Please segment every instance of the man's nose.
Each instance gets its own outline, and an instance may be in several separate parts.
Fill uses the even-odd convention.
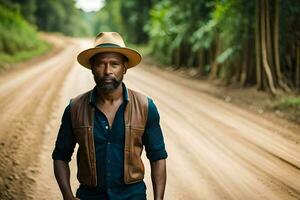
[[[111,69],[111,65],[109,63],[105,65],[104,73],[107,74],[111,74],[112,73]]]

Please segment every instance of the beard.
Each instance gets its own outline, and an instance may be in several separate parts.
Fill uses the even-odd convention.
[[[113,91],[122,83],[123,77],[123,75],[119,80],[113,77],[106,77],[98,78],[94,76],[94,79],[96,83],[97,87],[98,88],[105,92],[108,92]]]

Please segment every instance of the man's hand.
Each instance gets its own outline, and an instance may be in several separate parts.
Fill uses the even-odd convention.
[[[154,196],[154,200],[163,200],[165,188],[166,182],[166,162],[165,158],[160,160],[150,162],[151,168],[151,176],[153,188]]]

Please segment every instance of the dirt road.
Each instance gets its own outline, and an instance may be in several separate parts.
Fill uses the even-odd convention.
[[[284,200],[295,199],[300,199],[300,129],[291,131],[275,122],[265,119],[258,115],[242,109],[200,92],[198,82],[168,74],[157,69],[151,68],[144,63],[139,66],[129,70],[124,81],[130,87],[151,96],[154,100],[161,114],[161,123],[169,156],[167,160],[168,170],[168,179],[165,198],[169,200],[181,200],[256,199]],[[53,176],[51,155],[59,126],[62,113],[70,98],[93,87],[94,83],[90,72],[77,64],[74,59],[77,53],[90,45],[86,40],[76,40],[55,56],[34,65],[17,70],[13,70],[0,76],[0,199],[62,199]],[[144,157],[146,166],[146,179],[148,198],[152,199],[149,164]],[[77,188],[75,158],[71,161],[73,191]]]

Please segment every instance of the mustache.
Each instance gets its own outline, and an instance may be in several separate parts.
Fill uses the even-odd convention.
[[[100,81],[116,81],[116,78],[112,77],[108,77],[110,76],[106,77],[100,78]]]

